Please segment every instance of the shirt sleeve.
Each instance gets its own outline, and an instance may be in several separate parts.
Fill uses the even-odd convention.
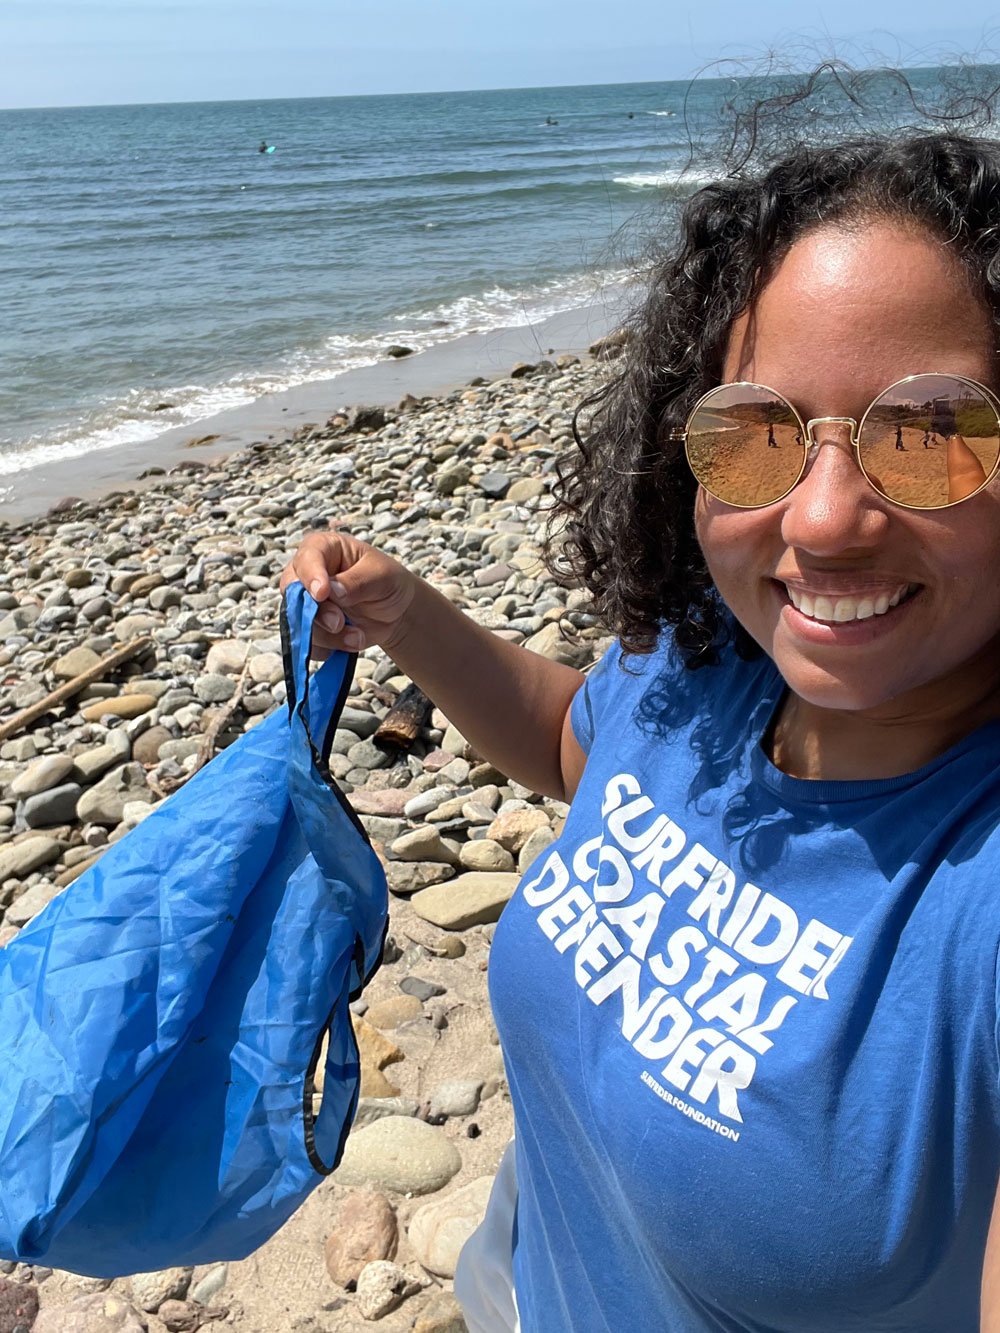
[[[577,740],[584,752],[589,755],[601,714],[614,687],[615,666],[620,657],[620,645],[616,640],[587,674],[583,685],[574,696],[571,705],[571,724]]]

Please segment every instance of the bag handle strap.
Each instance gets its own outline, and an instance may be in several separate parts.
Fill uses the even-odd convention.
[[[300,581],[287,588],[285,601],[288,630],[291,648],[294,678],[294,700],[296,705],[307,700],[309,687],[309,664],[311,653],[312,634],[319,607],[315,599],[308,595]]]
[[[339,651],[332,653],[316,673],[309,673],[313,629],[319,606],[299,581],[287,586],[282,606],[281,623],[282,649],[290,720],[300,717],[316,756],[325,754],[325,733],[342,709],[344,696],[353,676],[353,666],[356,656]],[[320,746],[315,743],[316,736],[321,740]]]
[[[345,867],[351,867],[345,881],[355,887],[351,895],[353,906],[348,914],[356,925],[354,987],[360,987],[378,967],[386,926],[385,879],[360,819],[328,770],[329,751],[354,675],[357,654],[335,650],[317,671],[309,673],[311,638],[318,607],[299,582],[288,586],[282,606],[281,626],[288,695],[290,728],[289,793],[312,854],[331,879],[345,878]],[[315,778],[332,791],[357,832],[357,839],[340,840],[332,851],[329,838],[316,825]],[[379,938],[372,938],[372,931],[377,929]]]

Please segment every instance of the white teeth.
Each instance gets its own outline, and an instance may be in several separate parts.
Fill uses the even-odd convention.
[[[875,596],[831,598],[823,595],[814,596],[790,587],[786,588],[790,601],[797,610],[810,618],[830,623],[845,623],[855,620],[862,620],[885,614],[891,607],[895,607],[910,589],[908,585],[897,590],[894,594],[880,593]]]

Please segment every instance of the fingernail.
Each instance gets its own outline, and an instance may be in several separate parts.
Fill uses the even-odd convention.
[[[310,591],[315,599],[319,599],[320,592],[322,591],[322,580],[316,579],[310,583]]]
[[[344,642],[347,648],[353,650],[357,650],[361,648],[363,641],[363,637],[360,631],[356,630],[348,630],[344,635]]]
[[[330,582],[330,588],[332,595],[338,598],[342,598],[346,596],[347,591],[343,584],[336,580]]]

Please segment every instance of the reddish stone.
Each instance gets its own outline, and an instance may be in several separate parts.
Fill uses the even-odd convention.
[[[425,770],[431,772],[436,772],[443,768],[457,756],[441,749],[435,749],[428,752],[423,758],[422,763]]]
[[[392,1259],[395,1255],[398,1241],[397,1221],[392,1206],[383,1195],[373,1191],[358,1191],[350,1195],[341,1206],[334,1220],[334,1227],[325,1244],[326,1265],[331,1278],[342,1287],[353,1289],[363,1268],[372,1261]]]

